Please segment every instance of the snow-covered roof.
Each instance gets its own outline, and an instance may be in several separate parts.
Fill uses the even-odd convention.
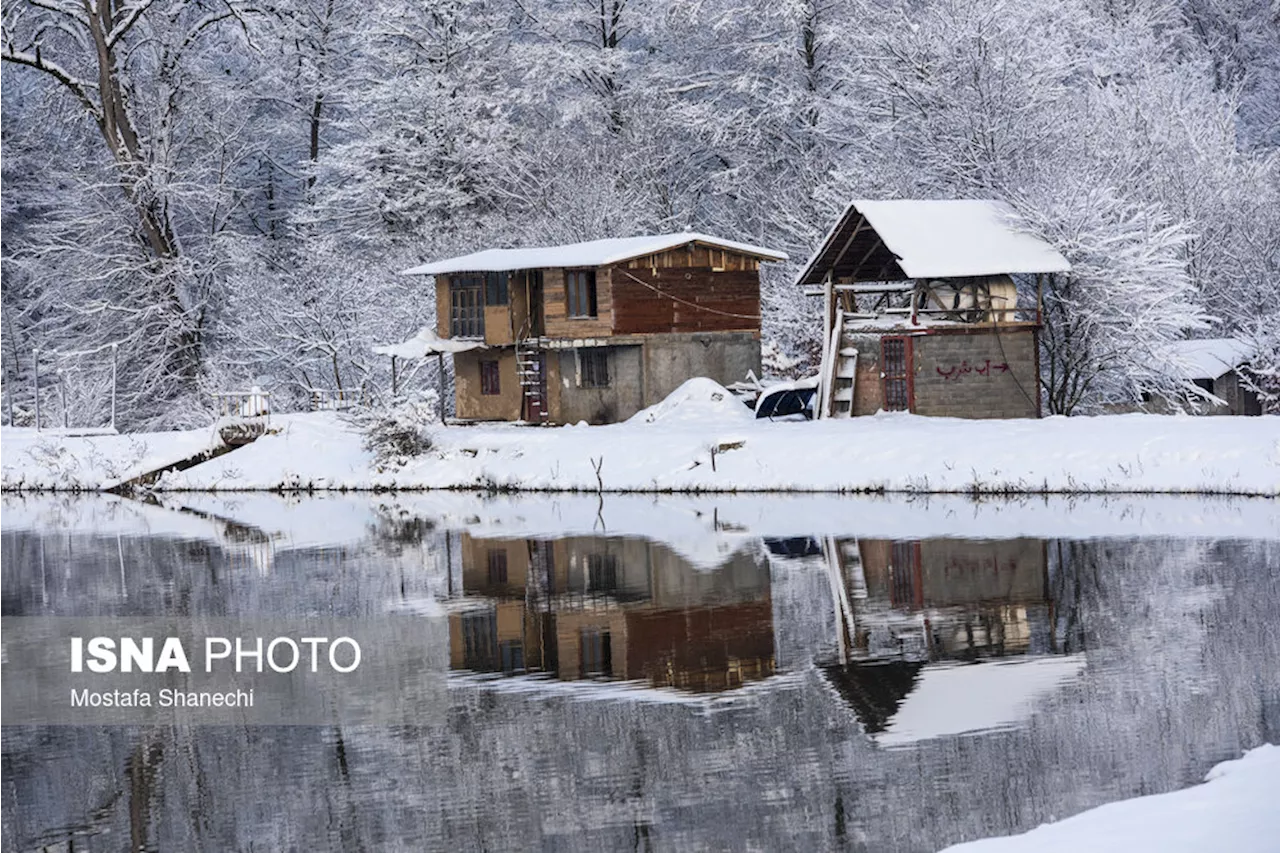
[[[787,261],[787,254],[775,250],[736,242],[700,233],[685,232],[663,235],[605,239],[565,245],[511,249],[490,249],[466,255],[423,264],[404,271],[405,275],[429,275],[459,272],[492,272],[559,267],[595,267],[607,265],[695,243],[773,261]]]
[[[1163,350],[1167,355],[1166,363],[1186,379],[1215,379],[1248,361],[1255,355],[1254,345],[1246,341],[1232,338],[1189,340],[1170,343]]]
[[[875,738],[883,746],[900,746],[928,739],[964,733],[1008,729],[1028,719],[1040,703],[1085,670],[1084,655],[1068,655],[1004,660],[984,663],[931,665],[924,667],[914,687],[889,721],[887,729]]]
[[[481,342],[449,339],[441,339],[431,327],[423,326],[415,336],[398,344],[373,346],[373,353],[406,359],[419,359],[441,353],[455,353],[468,351],[485,347]]]
[[[856,280],[895,280],[901,278],[948,278],[1000,274],[1068,272],[1071,264],[1049,243],[1027,232],[1013,209],[1004,202],[989,200],[854,200],[808,262],[797,283],[819,284],[829,269],[839,278],[852,277]]]

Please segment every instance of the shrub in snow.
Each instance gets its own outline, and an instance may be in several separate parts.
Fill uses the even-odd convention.
[[[401,467],[411,459],[431,450],[432,442],[429,427],[438,422],[438,398],[435,392],[427,392],[396,403],[388,407],[371,411],[358,417],[365,434],[364,447],[375,455],[375,468],[380,471]]]

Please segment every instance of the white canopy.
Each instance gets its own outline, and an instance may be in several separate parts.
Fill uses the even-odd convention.
[[[485,347],[484,344],[476,341],[465,341],[439,338],[433,329],[424,325],[415,336],[398,344],[376,346],[372,347],[373,353],[405,359],[419,359],[442,353],[458,353]]]
[[[870,270],[879,270],[890,257],[909,279],[950,278],[987,275],[1068,272],[1071,264],[1048,242],[1024,230],[1021,220],[1007,203],[991,200],[854,200],[817,249],[797,281],[800,285],[818,283],[829,270],[838,276],[860,273],[862,265],[870,261]],[[860,226],[864,218],[869,230]]]
[[[1217,338],[1173,342],[1163,348],[1167,355],[1167,361],[1184,379],[1215,379],[1249,361],[1255,354],[1253,345],[1244,340],[1232,338]]]
[[[491,249],[420,265],[404,271],[404,275],[429,275],[459,272],[494,272],[557,267],[598,267],[668,250],[693,243],[698,243],[767,260],[782,261],[788,260],[785,253],[694,232],[683,232],[674,234],[608,239],[556,246],[513,249]]]

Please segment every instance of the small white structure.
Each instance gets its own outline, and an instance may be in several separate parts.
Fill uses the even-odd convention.
[[[1217,338],[1179,341],[1169,344],[1162,350],[1163,362],[1177,376],[1193,384],[1205,394],[1197,411],[1203,414],[1226,415],[1261,415],[1261,403],[1256,393],[1244,380],[1250,361],[1256,356],[1256,349],[1250,342],[1235,338]]]

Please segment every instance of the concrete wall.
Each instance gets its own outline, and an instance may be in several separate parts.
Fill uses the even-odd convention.
[[[457,417],[462,419],[483,420],[518,420],[520,416],[522,396],[517,373],[514,349],[488,349],[455,354],[454,361],[456,376],[456,397]],[[480,361],[497,360],[499,364],[499,395],[481,395]]]
[[[705,333],[649,335],[645,337],[643,374],[644,406],[652,405],[662,400],[687,380],[694,377],[708,377],[724,385],[743,380],[749,370],[761,374],[761,348],[758,332],[720,332]]]
[[[914,410],[917,414],[969,418],[1033,418],[1038,416],[1038,387],[1036,337],[1031,329],[1009,329],[996,334],[988,331],[931,334],[914,337]]]
[[[644,407],[641,387],[642,365],[642,349],[639,345],[589,348],[606,351],[609,364],[610,385],[603,388],[580,388],[575,349],[548,351],[548,360],[556,365],[551,374],[555,382],[555,391],[548,390],[551,401],[550,415],[552,423],[574,423],[585,421],[592,424],[613,423],[630,417]]]
[[[912,345],[914,412],[921,415],[975,418],[1011,418],[1036,417],[1038,387],[1035,334],[1029,329],[1003,329],[998,336],[987,330],[935,331],[929,334],[907,334]],[[846,334],[843,346],[855,346],[859,352],[853,404],[853,416],[871,415],[884,407],[884,397],[880,362],[882,333]]]

